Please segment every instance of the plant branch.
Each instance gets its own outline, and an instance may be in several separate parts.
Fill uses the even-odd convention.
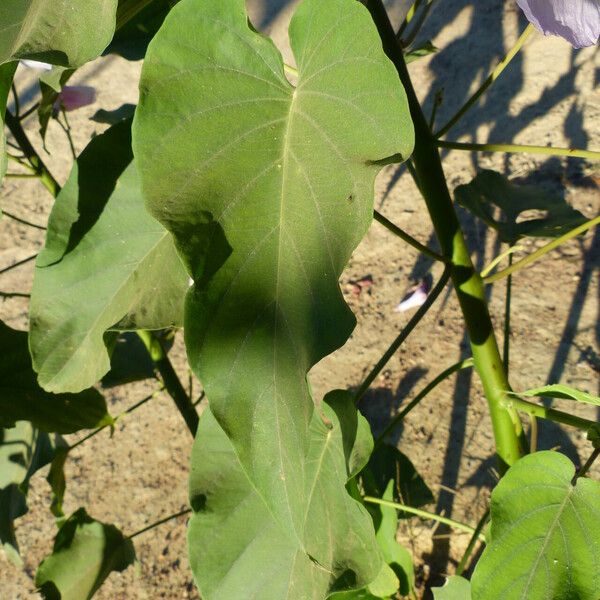
[[[191,400],[185,391],[181,382],[174,369],[161,341],[150,331],[141,330],[136,332],[144,343],[148,351],[156,369],[160,375],[166,391],[169,393],[192,435],[195,437],[199,421],[199,417]]]
[[[142,534],[148,531],[169,521],[177,518],[181,516],[186,515],[192,512],[191,508],[187,508],[176,513],[159,520],[128,536],[129,539],[133,539],[133,538]]]
[[[453,262],[451,274],[470,339],[474,363],[482,382],[490,410],[500,470],[503,472],[519,458],[526,449],[521,422],[516,411],[508,409],[502,404],[504,392],[510,389],[503,365],[490,316],[483,282],[475,269],[449,193],[439,153],[413,87],[403,54],[394,33],[382,0],[364,0],[379,31],[385,52],[395,65],[406,92],[415,129],[415,145],[413,160],[419,179],[424,197],[444,256],[452,256]]]
[[[600,224],[600,215],[566,233],[543,246],[531,254],[506,268],[492,275],[487,276],[484,280],[484,284],[492,283],[504,277],[511,275],[529,265],[563,243]]]
[[[0,270],[0,275],[19,267],[33,260],[37,257],[37,253],[35,254],[30,256],[4,268]]]
[[[477,530],[471,526],[440,515],[409,506],[369,496],[364,496],[363,498],[364,502],[395,508],[415,515],[427,520],[432,520],[449,526],[455,529],[467,532],[473,534]],[[485,541],[485,536],[480,532],[478,535],[480,540]]]
[[[463,369],[473,367],[473,359],[469,358],[458,362],[448,368],[442,372],[436,377],[420,392],[416,395],[414,399],[395,416],[391,420],[375,441],[375,447],[378,447],[400,422],[432,391],[443,381],[455,373]]]
[[[453,126],[457,124],[494,82],[498,79],[505,69],[520,50],[525,42],[534,30],[533,25],[529,24],[520,36],[515,44],[489,75],[480,87],[453,116],[448,121],[434,136],[436,139],[441,137],[447,133]]]
[[[595,448],[594,450],[586,462],[581,468],[578,472],[576,476],[577,478],[582,477],[587,473],[592,466],[595,461],[600,455],[600,448]]]
[[[444,257],[421,243],[392,222],[375,209],[374,214],[374,219],[395,235],[423,254],[435,260],[446,264],[450,262],[450,259]]]
[[[435,140],[435,144],[439,147],[464,151],[487,152],[518,153],[524,153],[581,158],[592,160],[600,160],[600,151],[557,147],[513,144],[501,144],[488,143],[484,144],[474,143],[453,142],[442,140]]]
[[[9,130],[27,159],[31,166],[39,176],[44,185],[54,198],[60,191],[60,186],[57,181],[50,172],[31,143],[19,120],[7,109],[5,118],[5,122]]]
[[[17,222],[27,226],[42,230],[46,230],[46,227],[30,222],[17,216],[10,213],[3,209],[1,214]]]
[[[450,277],[450,268],[447,266],[440,279],[430,293],[424,303],[419,308],[387,350],[365,379],[358,389],[355,395],[356,404],[366,392],[378,375],[408,336],[420,321],[443,290],[447,283]]]

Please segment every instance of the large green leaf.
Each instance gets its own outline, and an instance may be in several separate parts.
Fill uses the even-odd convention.
[[[511,600],[515,599],[540,600],[597,600],[600,586],[600,482],[580,477],[573,484],[574,466],[566,457],[555,452],[545,451],[526,456],[509,469],[492,493],[491,508],[491,542],[485,549],[472,577],[473,598],[480,600]]]
[[[56,537],[52,554],[45,558],[40,565],[36,574],[35,583],[39,588],[44,598],[48,600],[89,600],[112,571],[122,571],[135,562],[135,552],[132,541],[127,538],[114,526],[97,521],[90,517],[82,507],[68,519],[62,525]]]
[[[600,397],[584,392],[575,389],[561,384],[553,384],[531,389],[522,392],[519,392],[514,395],[529,397],[533,397],[540,396],[554,398],[575,400],[579,402],[600,406]]]
[[[57,199],[49,220],[45,247],[37,258],[30,308],[31,331],[30,342],[34,368],[38,372],[40,385],[50,391],[79,391],[98,381],[110,368],[108,347],[112,341],[106,331],[141,328],[156,329],[181,324],[185,291],[188,287],[188,278],[168,232],[145,211],[139,188],[139,181],[130,146],[130,120],[121,122],[93,140],[79,157],[67,182]]]
[[[134,148],[149,209],[173,234],[195,284],[186,299],[185,334],[190,364],[204,384],[211,410],[234,446],[242,468],[276,519],[292,538],[303,539],[314,405],[305,376],[315,363],[344,343],[356,323],[340,292],[338,276],[372,220],[374,179],[382,163],[407,157],[412,150],[413,132],[405,95],[392,64],[383,53],[378,34],[365,7],[353,0],[305,0],[297,9],[290,26],[290,41],[299,71],[296,88],[285,79],[282,58],[271,41],[249,27],[243,0],[183,0],[172,10],[148,49],[142,75],[140,100],[134,123]],[[314,543],[327,533],[323,528]]]
[[[117,0],[52,0],[3,0],[0,4],[0,64],[13,59],[29,58],[64,66],[78,66],[98,56],[109,43],[115,30]]]
[[[6,172],[7,165],[6,146],[6,142],[4,129],[4,125],[7,100],[17,63],[13,62],[0,66],[0,185]]]
[[[521,186],[513,184],[504,176],[491,170],[483,170],[469,184],[458,186],[455,191],[455,197],[458,203],[470,211],[488,225],[496,229],[504,242],[513,244],[520,238],[525,236],[546,237],[557,237],[585,222],[586,218],[578,211],[574,209],[559,195],[535,186]],[[518,218],[526,211],[542,211],[537,216],[519,222]],[[496,207],[500,208],[502,215],[499,220],[494,214]]]
[[[351,395],[344,392],[329,393],[322,415],[313,413],[309,434],[307,459],[305,463],[305,489],[300,491],[303,507],[301,529],[291,531],[269,507],[269,501],[250,479],[226,434],[208,408],[202,415],[192,455],[190,482],[190,499],[195,512],[190,522],[188,535],[190,559],[196,581],[205,600],[244,597],[264,600],[299,599],[324,599],[329,591],[364,585],[376,577],[382,564],[366,509],[342,491],[347,480],[356,474],[368,458],[370,433],[363,417],[357,415]]]
[[[471,585],[469,581],[459,576],[449,576],[443,587],[436,588],[432,588],[434,600],[471,600]]]
[[[87,389],[77,394],[65,393],[55,394],[44,391],[38,384],[36,374],[33,370],[28,347],[27,332],[15,331],[0,321],[0,347],[2,351],[2,359],[0,363],[0,427],[13,427],[17,421],[29,421],[36,427],[46,432],[71,433],[83,429],[94,428],[113,423],[113,419],[108,412],[105,400],[96,389]]]

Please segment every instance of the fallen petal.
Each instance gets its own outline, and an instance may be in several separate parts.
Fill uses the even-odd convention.
[[[429,290],[429,285],[424,281],[410,291],[394,309],[395,312],[403,312],[423,305],[427,298]]]
[[[52,69],[52,65],[44,62],[34,60],[24,59],[19,61],[23,66],[28,68],[46,71],[50,71]]]
[[[576,48],[596,45],[600,36],[600,2],[596,0],[516,0],[527,18],[535,27],[546,35],[556,35],[562,37],[568,41]]]

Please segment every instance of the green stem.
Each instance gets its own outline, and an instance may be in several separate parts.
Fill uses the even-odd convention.
[[[421,305],[407,324],[365,379],[358,389],[355,395],[355,402],[359,401],[382,370],[401,345],[427,312],[436,299],[443,290],[450,277],[450,268],[446,267],[440,279],[428,296],[423,305]]]
[[[467,547],[457,567],[455,574],[459,577],[464,572],[466,565],[474,550],[479,539],[480,534],[485,526],[490,514],[490,511],[488,507],[478,523]]]
[[[480,87],[466,102],[457,112],[434,136],[436,139],[441,137],[447,133],[452,127],[458,123],[461,119],[497,79],[498,79],[505,69],[520,50],[525,42],[534,30],[533,25],[529,24],[525,29],[512,48],[489,75]]]
[[[586,462],[577,473],[577,477],[583,477],[589,470],[593,464],[600,455],[600,448],[595,448],[594,450]]]
[[[402,44],[405,48],[410,46],[412,44],[419,33],[427,18],[434,4],[435,0],[428,0],[425,6],[416,19],[415,23],[412,27],[411,31],[406,39],[402,40]]]
[[[448,368],[442,372],[435,378],[420,392],[416,395],[414,399],[395,416],[381,433],[375,440],[375,447],[378,447],[393,430],[420,402],[424,398],[443,381],[455,373],[463,369],[473,367],[473,359],[469,358],[458,362]]]
[[[191,400],[187,394],[169,359],[160,339],[153,335],[150,331],[141,330],[136,332],[144,343],[150,355],[156,369],[160,375],[166,390],[169,393],[192,435],[195,436],[198,427],[199,417]]]
[[[180,511],[177,513],[168,516],[155,522],[132,534],[127,537],[132,540],[133,538],[142,534],[152,529],[178,517],[186,515],[192,512],[192,510],[188,508]]]
[[[503,355],[503,361],[507,378],[509,375],[509,365],[510,343],[510,327],[511,311],[512,289],[512,276],[509,274],[507,281],[505,300],[504,323]],[[509,254],[509,268],[512,264],[513,260],[513,255]]]
[[[9,271],[19,267],[33,260],[37,257],[37,253],[33,255],[32,255],[14,263],[11,265],[0,270],[0,274],[3,274]]]
[[[67,138],[72,156],[75,161],[77,158],[77,152],[73,140],[70,126],[66,112],[64,109],[60,109],[65,122],[64,121],[64,125],[61,120],[57,118],[57,121],[64,132]]]
[[[46,230],[46,227],[30,222],[17,216],[10,213],[3,209],[2,212],[3,215],[17,222],[27,226],[42,230]]]
[[[600,215],[599,215],[546,244],[531,254],[511,265],[507,268],[485,278],[483,283],[487,284],[492,283],[507,276],[511,275],[529,265],[563,243],[600,224]]]
[[[10,172],[5,174],[6,179],[7,178],[24,179],[39,179],[40,177],[41,176],[36,173],[10,173]]]
[[[485,144],[454,142],[442,140],[435,140],[435,144],[439,147],[464,151],[487,152],[518,153],[525,153],[581,158],[592,160],[600,160],[600,152],[598,151],[557,147],[513,144],[497,144],[487,143]]]
[[[44,185],[54,198],[60,191],[60,186],[47,168],[35,149],[31,143],[20,122],[8,109],[5,116],[5,123],[21,149],[28,161],[35,170]]]
[[[427,520],[432,520],[449,526],[455,529],[467,532],[473,534],[476,530],[471,526],[437,514],[406,505],[364,495],[363,500],[365,502],[393,508],[409,513],[413,514]],[[485,541],[485,537],[480,531],[479,538],[483,541]]]
[[[374,219],[395,235],[423,254],[437,261],[445,263],[451,262],[448,259],[439,254],[422,244],[388,219],[375,209],[374,214]]]
[[[522,424],[516,411],[505,408],[502,402],[505,391],[510,389],[495,336],[488,308],[483,282],[473,265],[449,192],[436,143],[431,133],[415,92],[400,48],[381,0],[364,0],[379,31],[385,51],[396,67],[407,94],[415,131],[415,145],[413,159],[422,187],[422,191],[444,256],[452,256],[453,262],[451,274],[470,339],[474,364],[481,379],[490,410],[500,470],[505,471],[507,466],[514,464],[524,451]]]
[[[507,396],[503,402],[506,407],[511,407],[525,413],[530,415],[573,427],[583,431],[600,430],[600,424],[596,422],[554,409],[530,402],[515,396]]]

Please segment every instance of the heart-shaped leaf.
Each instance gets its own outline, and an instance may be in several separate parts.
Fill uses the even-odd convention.
[[[321,565],[330,560],[310,547],[322,544],[325,528],[309,541],[304,534],[314,406],[305,377],[314,364],[345,342],[356,322],[340,292],[338,276],[372,220],[374,178],[383,163],[409,156],[414,140],[406,98],[394,67],[383,52],[379,37],[366,8],[353,0],[305,0],[297,9],[290,26],[290,41],[299,71],[295,88],[285,77],[282,58],[272,43],[249,26],[243,0],[182,0],[172,10],[148,49],[142,75],[140,100],[134,122],[134,148],[149,209],[175,235],[177,246],[195,282],[186,299],[185,336],[190,364],[204,385],[211,410],[232,443],[244,472],[290,538],[304,540],[308,553]]]
[[[285,598],[322,599],[335,588],[358,587],[375,578],[381,566],[380,555],[372,533],[372,526],[366,510],[346,493],[339,493],[346,483],[365,463],[372,441],[366,420],[355,411],[352,396],[344,391],[328,394],[323,416],[313,413],[310,430],[305,489],[301,491],[304,509],[301,531],[290,531],[270,509],[267,498],[253,485],[228,438],[208,408],[202,414],[192,455],[190,482],[190,499],[195,512],[190,522],[188,536],[191,565],[203,599],[238,598],[242,590],[244,596],[270,600]]]
[[[55,539],[53,552],[41,562],[36,574],[35,583],[46,600],[89,600],[112,571],[122,571],[135,561],[135,552],[132,541],[127,538],[114,526],[97,521],[90,517],[82,507],[63,523]]]
[[[545,451],[526,456],[513,465],[492,492],[491,507],[491,542],[485,549],[472,577],[473,598],[480,600],[506,600],[547,598],[558,599],[596,599],[600,586],[600,482],[580,477],[573,484],[574,466],[566,457],[555,452]]]
[[[138,177],[130,146],[130,120],[121,122],[93,140],[78,158],[69,179],[59,195],[50,216],[45,247],[37,258],[30,308],[30,342],[34,368],[38,372],[40,385],[50,391],[78,391],[97,382],[110,368],[108,347],[112,341],[106,332],[135,329],[157,329],[181,324],[184,296],[188,286],[188,278],[168,232],[145,211],[140,192]]]
[[[469,184],[458,186],[455,191],[455,197],[458,203],[490,226],[497,230],[502,241],[512,245],[522,237],[528,236],[539,237],[557,237],[586,222],[586,218],[578,211],[572,208],[560,195],[534,186],[521,186],[513,184],[504,176],[491,170],[483,170]],[[541,212],[536,217],[518,222],[518,218],[523,212],[532,210]],[[503,216],[499,219],[495,218],[494,213],[496,207],[501,209]]]
[[[43,0],[3,0],[0,4],[0,64],[15,59],[27,58],[64,66],[78,66],[100,55],[114,35],[117,4],[117,0],[58,0],[50,2]]]
[[[28,347],[27,332],[15,331],[0,321],[0,348],[2,348],[2,359],[0,363],[0,427],[13,427],[17,421],[30,421],[35,427],[47,432],[54,432],[66,434],[110,424],[114,421],[108,412],[105,400],[101,394],[94,389],[87,389],[77,394],[67,393],[54,394],[44,391],[38,384],[36,374],[33,370]]]

